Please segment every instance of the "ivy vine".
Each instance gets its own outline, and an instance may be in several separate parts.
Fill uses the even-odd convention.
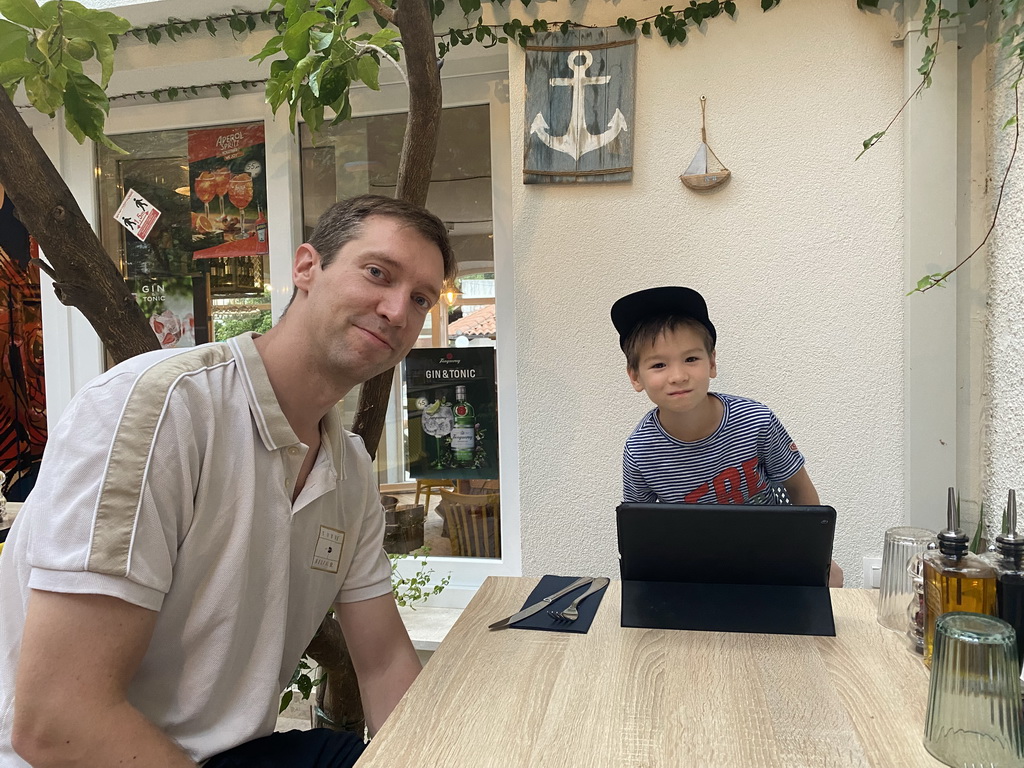
[[[36,0],[0,0],[0,77],[0,84],[12,98],[22,86],[30,106],[52,117],[63,106],[66,127],[80,143],[87,138],[118,149],[102,132],[111,100],[131,98],[178,99],[214,89],[228,99],[237,87],[248,89],[262,85],[274,111],[287,102],[292,130],[300,114],[314,132],[329,118],[334,124],[352,115],[347,93],[354,82],[379,89],[379,71],[384,59],[398,64],[402,45],[394,28],[394,0],[273,0],[264,12],[244,9],[192,19],[169,18],[165,23],[136,28],[111,12],[90,9],[73,0],[50,0],[40,6]],[[113,69],[114,48],[127,35],[154,45],[203,32],[215,36],[225,25],[235,38],[265,27],[276,32],[253,61],[271,60],[267,79],[170,87],[109,96],[104,92]],[[523,21],[515,18],[501,24],[485,24],[482,19],[484,2],[503,7],[514,0],[457,0],[465,24],[435,32],[439,60],[457,46],[509,44],[526,45],[539,34],[590,27],[572,19]],[[990,228],[979,246],[951,269],[923,277],[911,293],[926,291],[943,284],[986,244],[994,226],[1017,149],[1019,108],[1018,90],[1024,71],[1024,0],[988,0],[998,12],[993,37],[1008,57],[1019,59],[1022,67],[1013,82],[1015,110],[1003,127],[1014,130],[1013,148],[1004,174]],[[684,43],[691,32],[722,16],[737,17],[737,0],[691,0],[683,6],[662,5],[656,14],[641,18],[620,16],[615,24],[627,34],[657,35],[671,45]],[[919,34],[929,40],[918,70],[921,79],[911,95],[884,128],[865,139],[859,157],[884,138],[912,99],[931,84],[932,73],[940,48],[942,30],[970,12],[981,0],[967,0],[965,9],[955,0],[925,0]],[[435,21],[453,0],[427,0]],[[92,59],[100,64],[98,83],[83,72],[83,63]],[[854,0],[861,11],[877,10],[880,0]],[[759,0],[762,11],[772,11],[782,0]],[[363,31],[373,19],[378,30]],[[526,8],[534,0],[518,0]]]

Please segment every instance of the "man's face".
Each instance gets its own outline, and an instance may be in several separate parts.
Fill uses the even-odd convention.
[[[391,368],[404,358],[417,339],[429,310],[438,299],[443,283],[444,266],[440,249],[413,228],[396,219],[382,216],[370,216],[363,222],[361,235],[345,244],[326,268],[321,267],[319,255],[308,244],[300,247],[293,275],[297,287],[305,291],[310,334],[315,353],[332,374],[347,386],[353,386]]]

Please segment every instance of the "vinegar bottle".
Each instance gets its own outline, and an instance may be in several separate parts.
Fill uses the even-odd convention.
[[[925,609],[924,662],[930,668],[934,647],[935,626],[938,617],[948,612],[961,611],[996,615],[996,575],[992,566],[983,558],[968,551],[968,537],[959,530],[959,519],[955,489],[948,488],[947,528],[938,534],[938,549],[925,553],[923,566]]]
[[[996,572],[996,595],[998,615],[1013,627],[1017,636],[1018,666],[1024,665],[1024,537],[1016,534],[1016,503],[1015,490],[1009,490],[1006,512],[1006,528],[996,539],[996,551],[992,553],[989,560]]]

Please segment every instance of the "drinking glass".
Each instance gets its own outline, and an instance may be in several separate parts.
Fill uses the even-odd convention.
[[[215,190],[216,194],[219,198],[220,208],[220,212],[222,219],[225,215],[224,202],[224,198],[228,191],[228,184],[232,176],[230,168],[222,166],[212,173],[215,183]]]
[[[950,612],[939,617],[936,623],[935,644],[928,699],[923,746],[935,757],[949,766],[982,765],[993,768],[1024,765],[1024,744],[1022,740],[1022,717],[1017,663],[1015,631],[1008,623],[994,616],[963,612]]]
[[[216,195],[216,182],[212,173],[204,171],[195,179],[194,190],[196,195],[204,205],[206,219],[209,220],[210,214],[210,209],[209,204]]]
[[[252,179],[248,173],[242,173],[232,177],[228,183],[228,197],[231,203],[239,210],[240,216],[240,220],[239,229],[242,236],[245,237],[245,210],[252,200],[253,194],[253,184]]]
[[[879,623],[890,629],[905,632],[908,627],[908,607],[915,594],[911,576],[906,568],[912,555],[925,552],[929,543],[935,541],[936,533],[927,529],[912,527],[894,527],[885,531],[884,540],[877,617]]]

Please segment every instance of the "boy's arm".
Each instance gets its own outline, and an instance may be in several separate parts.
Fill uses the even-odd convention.
[[[819,496],[804,466],[793,475],[782,483],[793,504],[799,506],[816,506],[820,504]],[[832,560],[830,569],[828,586],[836,588],[842,587],[844,583],[843,571],[836,562]]]
[[[795,474],[782,483],[793,504],[799,506],[816,506],[820,504],[819,496],[807,472],[805,467],[801,467]]]

